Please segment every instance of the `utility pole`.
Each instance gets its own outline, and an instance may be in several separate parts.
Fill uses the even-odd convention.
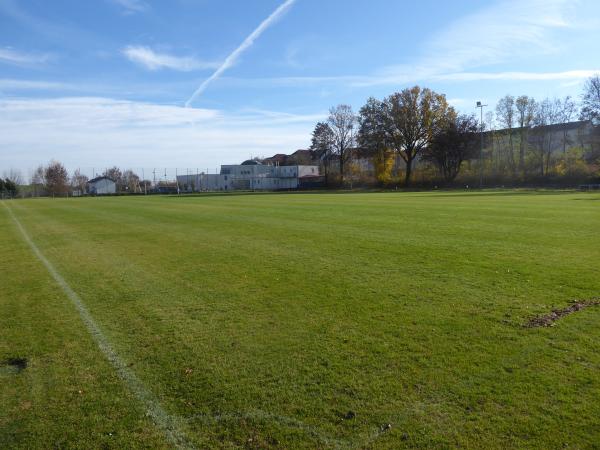
[[[480,109],[481,114],[480,129],[480,136],[481,142],[480,146],[479,163],[480,180],[479,184],[480,188],[483,188],[483,157],[484,139],[483,130],[484,132],[483,113],[483,108],[489,105],[484,105],[481,101],[477,101],[476,107]]]

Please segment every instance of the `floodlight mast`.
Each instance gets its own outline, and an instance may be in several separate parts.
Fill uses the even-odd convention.
[[[483,155],[484,139],[483,132],[484,128],[483,117],[483,108],[489,105],[484,105],[481,101],[477,101],[476,108],[479,108],[481,113],[480,128],[480,137],[481,143],[480,143],[479,166],[480,178],[479,185],[481,189],[483,186]]]

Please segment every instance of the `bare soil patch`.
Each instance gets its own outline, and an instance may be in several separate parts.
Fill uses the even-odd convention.
[[[600,305],[600,298],[594,298],[594,299],[579,301],[574,301],[567,307],[560,309],[555,309],[548,314],[535,317],[529,320],[524,326],[528,328],[547,327],[553,326],[556,321],[568,315],[579,311],[589,307]]]

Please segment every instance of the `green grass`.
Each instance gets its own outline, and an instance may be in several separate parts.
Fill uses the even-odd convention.
[[[533,316],[567,305],[570,300],[600,297],[600,197],[599,193],[506,191],[473,193],[285,194],[23,200],[6,202],[39,248],[82,299],[115,349],[170,414],[180,418],[189,440],[198,448],[397,448],[401,447],[538,448],[590,448],[600,443],[600,308],[589,308],[561,319],[555,327],[528,329],[522,325]],[[168,442],[92,340],[74,307],[21,237],[6,208],[0,207],[0,362],[11,357],[28,358],[28,368],[18,373],[0,369],[0,448],[85,448],[170,447]]]

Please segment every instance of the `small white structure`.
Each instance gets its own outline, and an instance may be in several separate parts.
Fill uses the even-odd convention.
[[[88,181],[87,188],[88,194],[93,195],[101,195],[116,194],[116,183],[111,179],[105,176],[101,176]]]
[[[320,179],[318,166],[282,166],[264,165],[251,159],[239,165],[221,165],[220,174],[199,174],[178,176],[177,180],[180,187],[185,191],[221,191],[244,190],[287,190],[301,188]]]

